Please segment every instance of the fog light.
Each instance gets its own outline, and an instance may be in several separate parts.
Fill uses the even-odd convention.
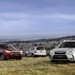
[[[74,57],[73,54],[71,58],[68,58],[72,61],[74,61]]]
[[[73,61],[73,58],[70,58],[71,61]]]

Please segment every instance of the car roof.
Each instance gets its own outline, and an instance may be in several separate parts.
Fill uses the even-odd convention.
[[[37,46],[34,48],[41,47],[46,48],[42,46]]]
[[[62,42],[75,42],[75,40],[65,40]]]

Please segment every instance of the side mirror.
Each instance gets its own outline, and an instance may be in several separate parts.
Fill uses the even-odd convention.
[[[22,50],[24,48],[19,48]]]

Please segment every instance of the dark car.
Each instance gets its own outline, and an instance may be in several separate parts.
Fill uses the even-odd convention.
[[[16,48],[10,44],[0,44],[0,60],[4,60],[8,58],[14,58],[20,60],[22,59],[23,55],[23,51]]]

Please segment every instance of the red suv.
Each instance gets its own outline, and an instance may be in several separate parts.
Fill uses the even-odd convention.
[[[8,58],[14,58],[20,60],[22,59],[23,55],[23,51],[18,49],[13,46],[9,44],[0,44],[0,60],[4,60]]]

